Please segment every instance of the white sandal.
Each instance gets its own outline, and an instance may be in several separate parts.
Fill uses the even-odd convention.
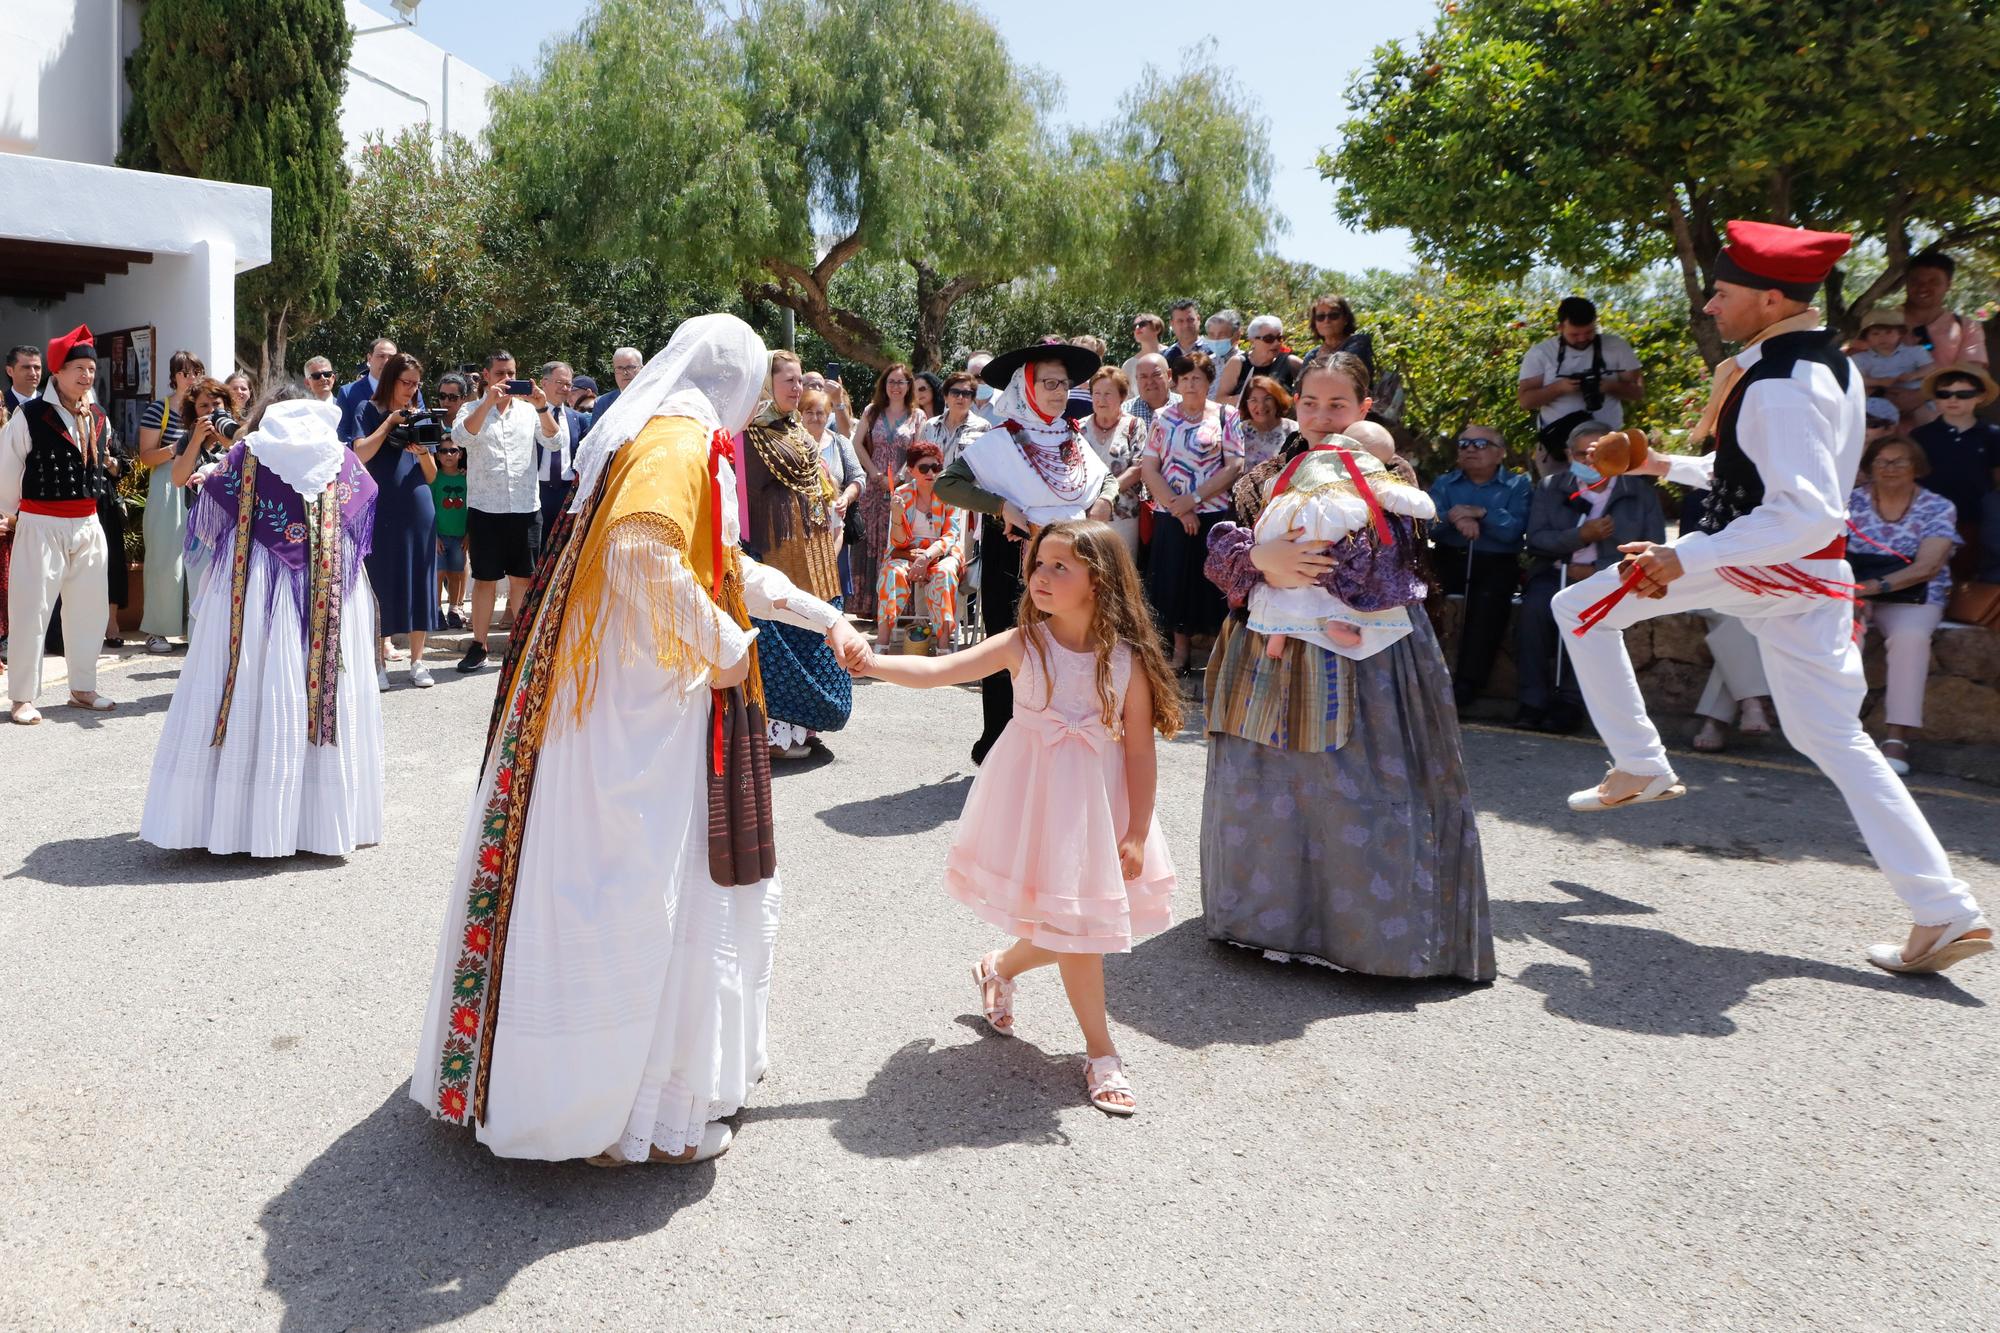
[[[1013,1036],[1013,1001],[1017,981],[998,975],[996,962],[1002,951],[996,950],[982,956],[973,968],[973,977],[978,988],[983,1016],[995,1032],[1004,1036]],[[995,998],[989,1002],[989,986],[993,987]]]
[[[12,704],[10,712],[11,721],[17,725],[36,725],[42,721],[42,715],[32,702],[21,701]]]
[[[1092,1105],[1103,1112],[1116,1116],[1129,1116],[1135,1113],[1136,1106],[1131,1085],[1123,1071],[1121,1058],[1115,1054],[1096,1058],[1086,1058],[1084,1068],[1087,1095]],[[1133,1099],[1133,1103],[1124,1103],[1108,1100],[1111,1094],[1122,1094]]]
[[[1650,779],[1645,787],[1630,796],[1614,800],[1606,800],[1602,793],[1602,785],[1571,794],[1568,799],[1569,809],[1578,812],[1598,812],[1669,800],[1685,795],[1687,788],[1670,772]]]
[[[1894,944],[1873,945],[1867,952],[1868,961],[1886,971],[1905,974],[1938,973],[1965,959],[1990,951],[1994,948],[1992,927],[1983,916],[1976,914],[1950,924],[1928,951],[1914,958],[1905,959],[1902,947]]]
[[[101,695],[93,693],[89,700],[84,700],[74,693],[69,696],[69,706],[100,713],[113,711],[116,707],[115,703]]]

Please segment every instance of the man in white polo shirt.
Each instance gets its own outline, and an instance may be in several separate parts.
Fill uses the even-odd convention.
[[[541,508],[536,451],[537,440],[553,440],[560,427],[552,406],[540,385],[516,379],[516,362],[511,352],[494,351],[485,360],[483,393],[461,410],[452,430],[453,438],[466,449],[467,495],[467,543],[473,583],[472,642],[457,668],[462,674],[478,670],[488,660],[488,637],[501,579],[510,580],[509,607],[518,612],[526,596],[539,550]]]

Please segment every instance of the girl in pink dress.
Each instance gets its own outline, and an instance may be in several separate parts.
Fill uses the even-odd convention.
[[[1108,1029],[1101,958],[1169,925],[1175,874],[1154,814],[1157,777],[1154,732],[1171,738],[1180,730],[1181,704],[1127,547],[1108,524],[1081,519],[1043,526],[1028,546],[1026,587],[1015,627],[946,658],[873,657],[861,673],[915,688],[962,684],[1005,668],[1015,679],[1014,713],[973,782],[946,862],[946,889],[983,919],[1017,937],[1011,946],[984,954],[973,970],[986,1020],[1001,1035],[1012,1035],[1015,979],[1027,969],[1056,964],[1086,1042],[1085,1083],[1092,1104],[1113,1115],[1131,1115],[1137,1106]]]

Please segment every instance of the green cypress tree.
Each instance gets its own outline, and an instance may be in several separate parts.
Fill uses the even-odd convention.
[[[272,256],[270,264],[245,274],[237,284],[239,357],[266,378],[285,373],[288,338],[333,310],[338,262],[336,246],[348,181],[338,120],[353,37],[341,0],[150,0],[142,19],[141,40],[126,69],[133,97],[123,132],[122,166],[267,187],[272,190]]]

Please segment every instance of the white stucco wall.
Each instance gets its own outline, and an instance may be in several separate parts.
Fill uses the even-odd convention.
[[[182,346],[198,352],[211,367],[234,365],[235,275],[270,261],[270,193],[268,189],[0,153],[0,246],[13,239],[151,252],[155,258],[45,309],[14,301],[0,301],[0,343],[42,342],[83,322],[98,330],[152,324],[158,329],[162,356]]]
[[[407,127],[428,124],[438,133],[458,134],[478,143],[490,118],[488,95],[497,82],[408,28],[356,36],[340,120],[350,157],[357,153],[369,133],[390,139]],[[347,14],[357,33],[391,24],[394,18],[356,0],[346,0]]]
[[[122,61],[138,39],[139,0],[3,0],[0,9],[0,99],[0,152],[28,154],[108,166],[116,157],[126,100]]]

